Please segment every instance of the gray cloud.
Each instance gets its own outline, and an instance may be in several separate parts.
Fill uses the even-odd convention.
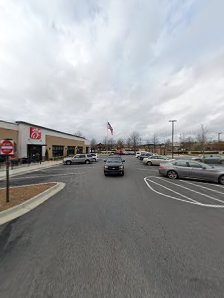
[[[101,142],[106,134],[106,121],[109,120],[114,129],[114,138],[127,137],[135,130],[141,134],[142,139],[149,139],[155,133],[162,138],[169,137],[170,133],[169,119],[177,119],[175,134],[196,132],[202,124],[208,126],[210,133],[215,133],[223,130],[224,62],[224,46],[222,30],[224,23],[222,16],[224,5],[221,0],[210,1],[148,0],[137,1],[99,0],[61,0],[47,1],[3,0],[0,5],[0,118],[9,121],[22,120],[72,133],[80,130],[88,139],[94,137]]]

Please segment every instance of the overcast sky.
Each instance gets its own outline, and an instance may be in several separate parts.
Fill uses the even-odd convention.
[[[101,142],[107,133],[106,122],[109,121],[114,130],[114,139],[126,138],[134,131],[139,132],[143,140],[150,139],[155,134],[162,140],[171,135],[171,119],[176,119],[175,132],[177,141],[180,134],[190,135],[199,131],[202,123],[214,137],[224,130],[224,16],[224,0],[218,0],[47,0],[0,0],[0,119],[8,121],[25,121],[70,133],[80,132],[90,140],[94,137]]]

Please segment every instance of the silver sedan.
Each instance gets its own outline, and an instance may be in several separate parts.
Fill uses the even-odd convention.
[[[169,162],[173,161],[175,159],[171,159],[170,157],[159,155],[152,155],[154,156],[147,157],[143,159],[143,164],[148,165],[160,165],[160,163]]]
[[[177,160],[167,163],[161,164],[159,168],[159,173],[162,175],[167,177],[171,179],[184,178],[199,180],[215,182],[224,185],[224,168],[213,167],[200,162],[185,160]]]
[[[224,166],[224,157],[223,155],[211,154],[211,155],[195,157],[191,159],[197,161],[198,161],[208,164],[223,164]]]

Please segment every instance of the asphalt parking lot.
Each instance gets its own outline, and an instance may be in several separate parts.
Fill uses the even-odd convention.
[[[163,197],[168,198],[182,202],[192,204],[199,206],[215,208],[224,208],[224,186],[212,183],[208,183],[189,180],[175,180],[175,181],[160,177],[154,176],[149,176],[144,179],[149,189],[159,194]]]
[[[171,199],[185,203],[187,203],[203,207],[218,208],[224,208],[224,186],[215,183],[199,181],[183,179],[171,180],[158,174],[158,166],[144,166],[140,160],[138,165],[141,166],[137,169],[148,172],[152,175],[144,177],[144,180],[148,188],[153,192],[157,193],[162,197]],[[212,165],[215,167],[224,167],[219,165]]]
[[[11,178],[11,185],[17,185],[56,181],[67,183],[65,188],[43,204],[20,218],[0,227],[0,297],[10,297],[111,297],[222,297],[224,290],[224,262],[223,258],[224,244],[224,202],[224,187],[218,184],[184,180],[171,180],[161,177],[158,173],[158,167],[145,166],[133,156],[125,156],[125,176],[105,177],[103,173],[103,160],[87,165],[58,166]],[[0,187],[4,186],[4,181],[0,181]]]

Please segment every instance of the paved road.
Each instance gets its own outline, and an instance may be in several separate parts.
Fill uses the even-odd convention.
[[[223,297],[224,289],[224,209],[201,206],[163,196],[161,182],[153,191],[146,183],[147,179],[158,181],[158,167],[145,167],[134,157],[126,157],[126,172],[124,177],[104,177],[102,169],[103,165],[102,161],[89,165],[59,166],[11,179],[14,185],[51,181],[61,181],[66,183],[66,188],[42,205],[20,218],[0,227],[0,297],[83,297],[117,297]],[[213,195],[224,199],[224,189],[214,184],[202,184],[202,186],[216,190]],[[181,198],[180,186],[172,185],[173,189]],[[185,188],[184,193],[188,196],[190,192]],[[181,184],[181,180],[173,183]],[[196,192],[193,198],[197,199]]]

